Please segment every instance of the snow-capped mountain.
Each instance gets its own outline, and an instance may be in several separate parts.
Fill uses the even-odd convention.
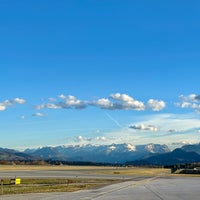
[[[170,152],[169,148],[165,145],[156,144],[138,145],[135,146],[131,144],[124,143],[124,144],[99,145],[93,145],[89,144],[85,145],[65,146],[49,147],[45,147],[33,150],[34,149],[30,149],[24,151],[32,156],[36,156],[42,159],[48,160],[79,161],[97,162],[110,163],[122,163],[139,159],[149,156],[153,154],[158,154]]]

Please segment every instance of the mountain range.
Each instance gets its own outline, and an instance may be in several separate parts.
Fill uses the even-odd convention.
[[[143,158],[152,155],[156,153],[162,154],[163,153],[170,152],[169,148],[165,145],[155,144],[139,145],[133,146],[135,145],[125,144],[98,145],[84,145],[68,146],[46,147],[40,148],[35,150],[31,149],[25,150],[25,153],[38,158],[47,160],[51,160],[74,161],[89,162],[118,163],[123,163],[125,162]]]
[[[25,160],[23,161],[30,160],[60,161],[67,162],[82,162],[105,163],[112,163],[140,165],[168,165],[182,163],[200,162],[200,143],[191,145],[185,145],[171,152],[167,145],[155,144],[152,143],[144,145],[134,145],[125,143],[123,144],[99,145],[90,145],[92,144],[84,145],[65,146],[47,147],[43,147],[35,149],[26,149],[25,151],[21,152],[15,150],[9,149],[0,148],[0,160],[8,160],[10,161]]]

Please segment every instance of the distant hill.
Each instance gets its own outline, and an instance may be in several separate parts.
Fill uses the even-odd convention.
[[[195,152],[199,154],[200,154],[200,143],[196,144],[184,145],[181,149],[187,152]]]
[[[136,160],[138,161],[127,162],[127,164],[142,165],[167,165],[182,164],[189,163],[200,162],[200,155],[194,152],[187,152],[179,148],[171,152],[163,154],[155,155],[149,157],[144,159]]]
[[[22,161],[29,160],[37,160],[38,158],[34,156],[21,152],[16,151],[11,149],[8,149],[0,148],[0,161],[4,160],[7,161],[20,161],[24,160]]]

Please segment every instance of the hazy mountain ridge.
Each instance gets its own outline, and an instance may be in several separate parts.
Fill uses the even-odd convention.
[[[143,158],[151,155],[155,153],[159,153],[160,154],[168,152],[170,152],[169,148],[165,145],[156,144],[138,145],[134,146],[134,145],[124,143],[124,144],[99,145],[89,145],[91,144],[86,145],[66,146],[48,147],[44,147],[37,149],[33,150],[27,149],[29,150],[25,150],[25,153],[29,153],[30,155],[38,157],[41,159],[46,159],[44,160],[50,159],[54,160],[73,161],[101,162],[112,163],[123,163],[125,162]]]
[[[200,154],[200,143],[196,144],[191,144],[182,146],[181,149],[187,152],[195,152],[199,154]]]
[[[194,152],[187,152],[182,149],[182,148],[178,148],[173,151],[168,153],[163,154],[153,155],[147,158],[133,161],[131,162],[127,162],[127,164],[140,165],[161,165],[165,166],[166,165],[183,164],[189,163],[200,162],[200,156],[198,153]]]
[[[17,151],[12,149],[0,148],[0,161],[4,161],[2,160],[9,161],[18,161],[25,160],[23,161],[28,160],[37,160],[38,158],[32,155],[26,154],[27,153]]]

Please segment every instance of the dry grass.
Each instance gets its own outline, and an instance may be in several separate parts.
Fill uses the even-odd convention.
[[[169,169],[159,168],[143,168],[137,167],[133,167],[131,168],[120,168],[105,170],[101,170],[103,171],[99,170],[99,171],[95,173],[102,174],[107,174],[124,175],[141,176],[155,176],[161,174],[169,174],[170,172],[170,170]]]
[[[17,170],[21,171],[26,170],[48,170],[71,171],[82,171],[82,172],[86,171],[87,173],[94,174],[105,174],[128,175],[147,176],[154,176],[163,173],[170,173],[170,171],[169,169],[159,168],[153,168],[133,167],[126,167],[128,168],[122,167],[115,167],[105,166],[107,167],[101,166],[77,166],[65,165],[57,166],[47,165],[43,166],[39,165],[0,165],[0,171],[2,170],[12,171],[12,170],[16,171]]]
[[[63,179],[22,179],[20,185],[11,185],[9,184],[10,180],[5,178],[4,183],[4,184],[5,185],[1,186],[0,194],[14,194],[35,193],[56,192],[71,192],[85,189],[89,189],[111,184],[118,182],[117,180],[97,179],[69,179],[71,180]]]

